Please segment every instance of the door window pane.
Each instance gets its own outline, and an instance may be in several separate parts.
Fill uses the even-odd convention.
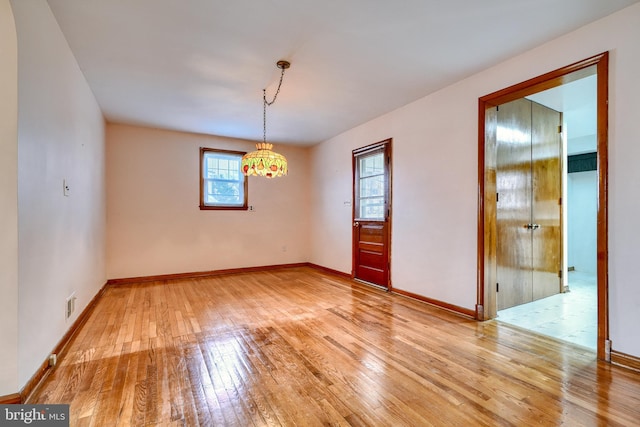
[[[378,197],[377,198],[361,199],[360,204],[360,219],[384,219],[384,197]]]
[[[359,158],[360,164],[360,177],[366,177],[374,175],[379,175],[384,174],[384,157],[382,152],[381,152]]]
[[[385,217],[385,179],[384,156],[384,151],[381,150],[362,156],[358,158],[358,190],[356,195],[357,211],[359,218],[364,219],[383,220]]]

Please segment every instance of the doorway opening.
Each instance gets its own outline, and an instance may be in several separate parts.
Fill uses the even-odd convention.
[[[501,303],[510,295],[508,286],[498,290],[498,320],[595,350],[597,341],[596,233],[597,213],[597,182],[596,107],[597,91],[596,68],[591,66],[592,74],[566,84],[543,91],[512,102],[505,105],[531,103],[535,106],[533,118],[538,129],[546,123],[539,117],[541,108],[554,118],[559,114],[562,122],[548,123],[546,145],[537,140],[532,152],[538,160],[536,169],[543,169],[545,178],[552,176],[557,187],[555,192],[539,185],[533,186],[539,194],[541,186],[550,202],[545,208],[545,197],[536,196],[533,205],[536,217],[533,223],[542,223],[542,228],[531,230],[532,243],[544,241],[548,251],[553,243],[548,238],[557,236],[551,232],[550,222],[555,219],[556,226],[561,231],[555,244],[558,249],[547,252],[563,255],[564,263],[558,263],[554,257],[539,256],[532,288],[538,291],[533,298],[520,304],[507,304]],[[506,181],[498,158],[498,194]],[[545,155],[540,157],[541,148],[551,143],[559,147],[558,151],[546,150]],[[498,135],[498,153],[504,151],[504,146],[510,146],[504,140],[504,136]],[[504,208],[498,201],[498,235],[501,242],[500,215]],[[551,268],[544,268],[539,259],[550,258]],[[501,263],[499,258],[497,282],[502,284]],[[506,253],[513,254],[510,241]],[[562,203],[555,204],[553,198],[560,199]],[[558,125],[561,132],[554,132]],[[559,173],[549,175],[550,170]],[[545,282],[550,288],[544,289]],[[531,177],[540,175],[539,171]]]
[[[500,309],[499,319],[548,335],[596,349],[599,359],[609,360],[608,338],[607,269],[607,133],[608,52],[596,56],[486,96],[479,99],[479,179],[478,252],[478,303],[476,313],[478,319],[485,320],[496,318]],[[516,190],[513,184],[514,166],[513,154],[505,153],[504,126],[509,127],[509,108],[517,103],[529,102],[560,113],[560,180],[556,181],[561,195],[552,210],[535,217],[536,205],[550,207],[553,196],[546,200],[533,196],[532,206],[524,206],[533,213],[526,222],[513,218],[513,206],[501,205],[499,190]],[[526,255],[524,248],[516,250],[511,246],[523,241],[511,236],[505,241],[505,232],[510,228],[512,233],[540,243],[537,251],[534,243],[530,256],[534,261],[524,275],[519,264]],[[535,169],[552,169],[548,151],[540,156],[544,161],[532,161],[530,186],[540,185]],[[527,284],[531,277],[534,298],[526,302],[519,296],[501,296],[500,291],[517,292]],[[560,244],[550,243],[547,237],[553,227],[548,220],[557,210],[559,214]],[[544,288],[537,278],[540,274],[550,276],[556,270],[556,281],[547,281],[546,295],[535,296],[535,290]],[[521,133],[513,132],[506,139],[521,138]],[[555,256],[559,261],[558,265],[548,261]],[[516,281],[515,290],[508,289],[512,281]],[[505,264],[505,252],[512,258]],[[523,257],[513,256],[516,252],[524,252]],[[501,106],[507,113],[498,114]],[[546,234],[535,234],[546,228]]]

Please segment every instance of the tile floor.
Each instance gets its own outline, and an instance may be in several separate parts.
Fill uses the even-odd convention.
[[[597,291],[595,275],[572,271],[569,275],[569,292],[555,295],[525,304],[498,311],[498,320],[595,350],[597,342]]]

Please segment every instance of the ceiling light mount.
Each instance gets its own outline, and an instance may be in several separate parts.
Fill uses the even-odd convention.
[[[276,64],[279,69],[284,70],[288,69],[291,65],[290,62],[289,62],[285,60],[279,60]]]

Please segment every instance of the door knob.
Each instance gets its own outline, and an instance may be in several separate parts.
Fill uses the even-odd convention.
[[[529,230],[535,230],[539,228],[540,228],[540,226],[539,224],[535,224],[529,223],[530,224],[525,224],[524,227],[525,228]]]
[[[353,225],[355,227],[359,227],[360,223],[359,225],[359,222],[354,222]]]

